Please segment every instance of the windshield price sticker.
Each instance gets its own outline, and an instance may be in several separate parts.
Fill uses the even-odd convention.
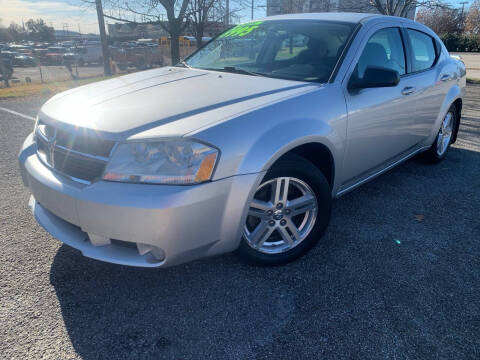
[[[223,34],[219,36],[219,38],[234,37],[244,37],[255,29],[259,27],[259,25],[263,23],[263,21],[256,21],[254,22],[250,22],[245,24],[241,24],[234,27]]]

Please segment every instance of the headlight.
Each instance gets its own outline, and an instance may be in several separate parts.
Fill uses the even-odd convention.
[[[186,140],[166,140],[160,141],[128,142],[119,144],[106,168],[103,178],[104,180],[124,182],[160,184],[175,184],[180,185],[195,184],[210,180],[218,157],[218,150],[203,144]]]

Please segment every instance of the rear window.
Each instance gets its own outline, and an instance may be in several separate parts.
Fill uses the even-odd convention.
[[[434,42],[434,39],[430,36],[422,32],[410,29],[408,29],[408,34],[412,48],[413,54],[413,72],[425,70],[431,68],[435,62],[436,58],[436,54]]]

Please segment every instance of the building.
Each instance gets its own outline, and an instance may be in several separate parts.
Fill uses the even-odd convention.
[[[86,40],[99,41],[100,39],[99,35],[97,34],[82,34],[78,32],[62,29],[64,30],[60,30],[56,29],[58,30],[54,30],[55,39],[58,41],[77,41]]]
[[[267,16],[292,13],[319,12],[354,12],[379,13],[373,5],[372,5],[370,0],[267,0]],[[407,17],[414,20],[415,12],[415,8],[412,8]]]

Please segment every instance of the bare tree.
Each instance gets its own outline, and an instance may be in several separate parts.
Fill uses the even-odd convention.
[[[232,0],[228,8],[224,5],[227,3],[223,0],[191,0],[187,10],[189,25],[189,27],[196,39],[197,47],[202,46],[202,39],[206,31],[213,28],[215,32],[219,32],[229,27],[230,21],[227,22],[226,19],[230,20],[232,18],[236,21],[240,20],[238,14],[244,8],[241,1],[234,2]]]
[[[108,6],[110,13],[105,9],[103,17],[119,21],[131,23],[138,23],[135,16],[139,16],[143,21],[139,23],[159,24],[170,36],[171,40],[171,54],[172,64],[178,63],[180,56],[179,37],[187,26],[187,10],[190,0],[108,0]],[[167,22],[162,19],[166,13]],[[91,0],[82,0],[85,2],[91,2]]]
[[[407,17],[417,8],[448,8],[448,6],[443,0],[370,0],[366,1],[350,0],[344,0],[341,7],[342,11],[377,12],[381,14],[393,16]]]
[[[419,7],[424,8],[430,9],[439,8],[448,8],[447,4],[440,0],[370,0],[371,3],[379,13],[386,15],[398,16],[403,17],[407,17],[409,13]]]
[[[424,8],[419,10],[416,16],[416,21],[420,22],[424,24],[429,27],[438,34],[449,34],[458,33],[462,31],[463,27],[463,17],[461,13],[458,9],[452,9],[436,8],[430,9]]]
[[[197,48],[201,46],[203,41],[203,38],[205,31],[208,27],[210,21],[216,21],[224,16],[222,13],[218,19],[213,19],[213,5],[219,0],[190,0],[188,8],[188,12],[190,24],[191,29],[196,39]]]
[[[465,31],[472,34],[476,35],[480,35],[480,0],[475,0],[473,4],[470,7],[466,18]]]

